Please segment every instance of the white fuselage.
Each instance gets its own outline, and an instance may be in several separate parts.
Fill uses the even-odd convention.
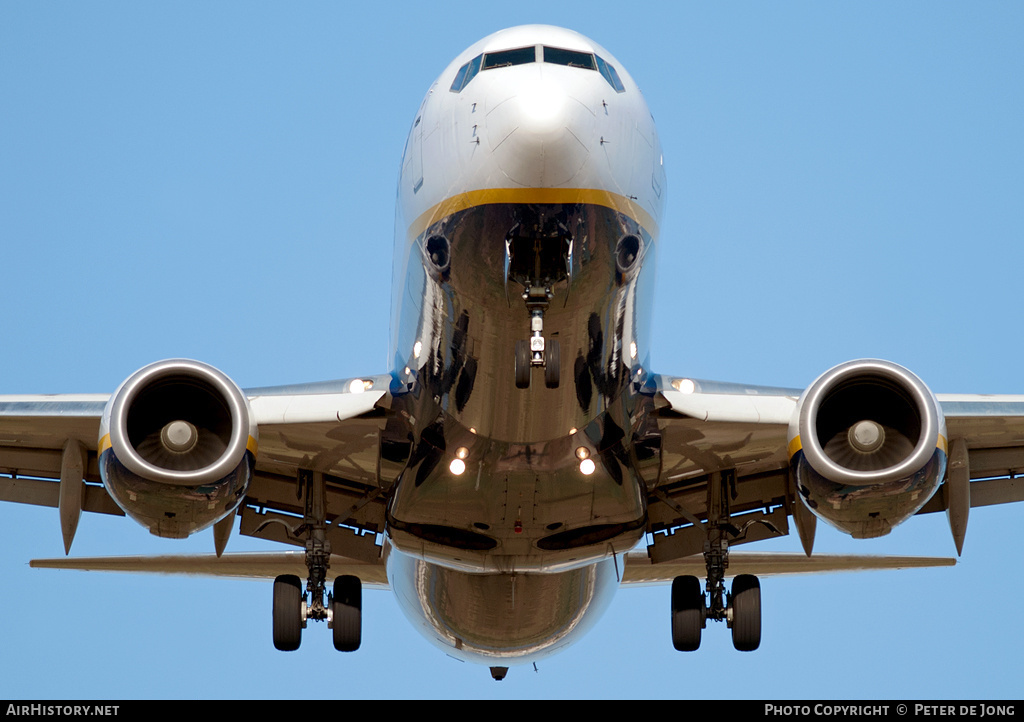
[[[651,397],[646,391],[655,246],[666,188],[661,149],[651,114],[631,77],[608,52],[577,33],[547,26],[525,26],[494,33],[460,54],[432,85],[417,112],[405,149],[399,186],[392,313],[393,421],[385,432],[381,481],[396,484],[389,511],[389,577],[408,616],[449,653],[491,665],[531,661],[566,644],[598,617],[616,587],[614,555],[632,548],[646,530],[645,478],[657,465],[657,450],[638,455],[634,447],[657,436],[648,415]],[[546,344],[526,388],[518,375],[516,343],[542,335]]]

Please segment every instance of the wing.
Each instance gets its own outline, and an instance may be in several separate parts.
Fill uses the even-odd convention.
[[[304,514],[301,490],[297,485],[299,471],[324,474],[328,535],[334,553],[365,562],[381,563],[376,536],[384,531],[385,491],[379,482],[379,446],[390,375],[365,378],[372,390],[353,393],[353,380],[295,387],[290,386],[256,389],[247,391],[259,427],[260,443],[255,476],[241,508],[241,534],[304,547],[306,538],[291,533]]]
[[[649,485],[649,519],[654,541],[649,550],[652,561],[663,563],[701,553],[707,535],[705,529],[714,500],[709,492],[711,478],[723,479],[728,491],[728,506],[736,532],[730,544],[751,542],[788,534],[790,517],[795,521],[809,555],[815,519],[798,499],[791,466],[791,427],[805,391],[797,389],[729,384],[659,375],[656,380],[655,407],[661,439],[661,466],[655,482]],[[934,397],[945,421],[950,472],[945,484],[915,513],[948,512],[959,552],[964,536],[968,508],[1024,500],[1024,484],[1015,478],[1024,468],[1024,396],[941,395]]]
[[[366,564],[381,565],[376,537],[384,528],[384,504],[378,480],[378,445],[383,416],[380,405],[387,402],[390,375],[307,384],[244,390],[259,434],[259,450],[253,476],[239,511],[242,534],[303,547],[305,541],[293,533],[303,520],[304,493],[299,472],[322,475],[326,492],[328,535],[334,553]],[[53,396],[0,396],[0,475],[0,500],[59,508],[66,549],[70,548],[80,511],[125,515],[101,484],[98,461],[98,436],[108,395],[61,395]],[[228,517],[225,525],[229,531],[235,517]]]

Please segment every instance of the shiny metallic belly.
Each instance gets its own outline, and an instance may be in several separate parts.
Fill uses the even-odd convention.
[[[612,560],[558,574],[471,574],[437,566],[393,552],[388,561],[389,578],[403,611],[425,637],[451,655],[464,660],[491,665],[528,663],[546,656],[575,641],[595,623],[608,606],[618,585]]]

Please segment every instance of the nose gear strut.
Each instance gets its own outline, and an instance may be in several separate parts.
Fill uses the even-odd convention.
[[[515,342],[515,380],[517,388],[529,388],[533,367],[543,367],[545,372],[545,385],[549,388],[558,388],[560,381],[560,348],[558,339],[544,337],[544,316],[554,295],[552,289],[555,283],[566,280],[571,282],[573,242],[566,226],[556,219],[546,219],[542,216],[532,224],[516,223],[506,236],[505,280],[507,293],[509,280],[517,281],[525,287],[521,297],[530,316],[530,338]]]
[[[560,348],[558,339],[546,339],[543,334],[544,328],[544,313],[548,307],[553,294],[550,287],[539,288],[528,286],[522,297],[530,314],[531,337],[527,340],[516,341],[515,374],[517,388],[528,388],[530,384],[531,371],[533,367],[543,367],[545,371],[545,385],[549,388],[559,387]]]

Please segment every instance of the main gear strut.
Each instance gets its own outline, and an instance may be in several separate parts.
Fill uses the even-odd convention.
[[[327,571],[330,564],[330,543],[327,538],[326,509],[326,490],[322,473],[300,470],[298,476],[298,494],[305,492],[304,517],[303,527],[307,533],[305,556],[305,561],[308,571],[306,590],[309,598],[305,612],[306,619],[323,620],[328,619],[329,615],[324,603]]]
[[[729,505],[735,485],[735,471],[728,470],[711,474],[708,485],[706,530],[707,534],[703,553],[707,572],[706,595],[701,593],[699,580],[692,576],[676,577],[672,587],[672,635],[675,648],[681,651],[694,651],[699,647],[701,634],[708,618],[718,621],[726,621],[732,633],[734,647],[741,651],[754,651],[760,644],[760,588],[758,578],[752,575],[738,575],[733,582],[731,595],[726,592],[725,578],[729,562],[729,540],[742,534],[730,521]]]
[[[297,497],[304,499],[304,516],[302,524],[292,530],[292,536],[305,537],[305,561],[308,572],[305,595],[301,590],[300,577],[293,575],[277,576],[274,583],[273,634],[275,647],[283,652],[297,649],[301,641],[301,630],[305,628],[308,620],[327,621],[333,632],[334,647],[340,651],[353,651],[359,647],[361,639],[361,583],[357,576],[342,576],[335,579],[333,595],[326,592],[327,574],[330,564],[331,547],[327,537],[326,488],[323,473],[300,469],[297,476]]]

